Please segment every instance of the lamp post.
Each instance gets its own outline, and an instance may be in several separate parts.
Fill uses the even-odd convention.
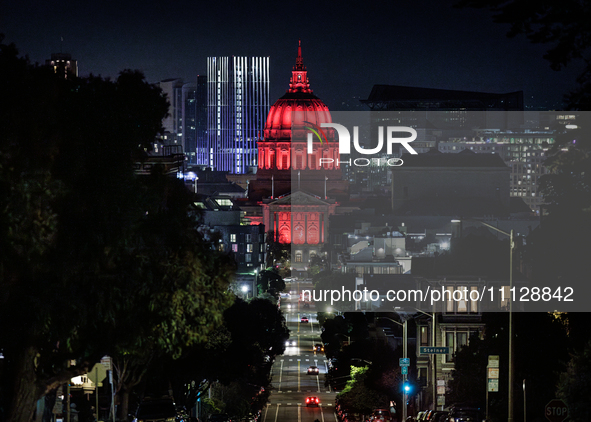
[[[513,280],[513,252],[514,248],[513,229],[508,232],[501,230],[494,226],[483,221],[477,220],[470,220],[473,221],[477,221],[485,226],[509,237],[510,239],[510,251],[509,294],[509,343],[508,350],[509,354],[508,361],[509,366],[508,373],[508,422],[513,422],[514,405],[513,394],[514,366],[513,357],[513,302],[512,298]],[[458,220],[452,220],[452,222],[458,222]]]
[[[436,359],[436,355],[430,353],[430,358],[432,374],[432,391],[433,407],[433,411],[437,411],[437,386]],[[436,313],[434,312],[430,314],[419,309],[415,308],[416,311],[421,313],[432,318],[432,347],[436,347]]]
[[[407,331],[407,320],[404,321],[404,323],[401,323],[392,319],[388,317],[376,317],[376,319],[386,319],[398,325],[403,327],[403,358],[405,359],[408,357],[407,354],[408,332]],[[402,420],[406,422],[407,414],[407,394],[406,387],[407,379],[408,375],[403,373],[403,403],[402,407],[403,415]]]
[[[524,378],[523,383],[523,387],[524,405],[524,419],[523,417],[524,422],[526,422],[526,381]]]
[[[342,333],[336,333],[336,335],[341,335],[346,337],[348,342],[348,345],[352,344],[351,343],[350,338],[351,337]]]
[[[199,179],[197,175],[194,180],[194,192],[197,193],[198,179]]]

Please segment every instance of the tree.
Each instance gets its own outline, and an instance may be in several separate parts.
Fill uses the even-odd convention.
[[[182,183],[158,173],[158,169],[149,177],[137,177],[134,172],[135,162],[143,159],[161,128],[161,122],[167,111],[167,103],[158,87],[148,84],[140,72],[123,71],[115,81],[94,77],[65,80],[56,76],[51,69],[30,64],[27,58],[19,58],[15,46],[0,44],[0,81],[3,100],[12,106],[1,116],[0,143],[0,250],[0,346],[6,358],[1,381],[3,407],[10,407],[8,421],[27,422],[32,418],[36,400],[77,374],[84,373],[105,354],[116,356],[136,355],[144,352],[179,357],[186,346],[207,340],[208,333],[222,322],[222,312],[232,303],[226,289],[234,268],[231,259],[214,251],[195,229],[195,223],[188,211],[192,199]]]
[[[559,70],[574,61],[581,61],[585,64],[584,69],[577,78],[580,87],[565,97],[570,109],[589,110],[591,105],[591,32],[588,23],[591,19],[591,11],[586,2],[574,0],[559,3],[548,1],[510,0],[460,0],[456,6],[465,7],[487,8],[494,13],[494,22],[511,25],[507,35],[512,38],[522,33],[533,43],[550,45],[544,57],[550,62],[551,69]]]
[[[282,277],[273,269],[271,270],[265,270],[261,271],[258,277],[259,285],[262,294],[266,292],[273,296],[278,298],[279,293],[283,291],[286,286],[284,281]]]
[[[337,399],[342,406],[351,412],[364,414],[366,415],[371,413],[373,409],[383,407],[388,401],[388,396],[379,390],[374,388],[374,384],[368,381],[369,369],[367,366],[361,367],[351,366],[350,373],[351,378],[347,383],[344,389],[337,395]]]
[[[267,260],[266,264],[267,268],[271,268],[279,262],[284,261],[288,259],[290,254],[290,248],[289,244],[280,243],[278,239],[276,239],[274,231],[269,231],[266,236],[267,246]]]
[[[564,400],[568,406],[569,410],[569,420],[576,421],[586,421],[591,420],[591,409],[589,406],[589,397],[591,397],[591,341],[580,351],[572,354],[572,355],[565,372],[561,373],[557,391],[558,397]]]
[[[191,407],[213,383],[219,383],[231,389],[235,395],[240,395],[233,403],[235,410],[245,408],[241,403],[249,402],[252,407],[249,411],[258,411],[267,402],[270,379],[270,370],[276,356],[282,354],[285,349],[285,342],[290,335],[282,313],[273,303],[264,299],[256,298],[248,302],[239,299],[224,312],[224,325],[218,328],[209,341],[187,350],[182,359],[176,361],[169,359],[158,378],[171,380],[176,397],[184,397],[184,406]],[[245,386],[240,389],[235,383]],[[240,413],[232,416],[246,416]]]

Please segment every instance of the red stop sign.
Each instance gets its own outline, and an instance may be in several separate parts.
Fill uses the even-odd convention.
[[[564,401],[559,399],[552,399],[545,407],[545,417],[551,422],[563,422],[568,416],[568,408]]]

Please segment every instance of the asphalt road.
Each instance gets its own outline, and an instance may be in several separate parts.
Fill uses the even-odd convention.
[[[270,402],[262,412],[262,422],[312,422],[317,419],[321,422],[336,422],[335,401],[337,391],[331,391],[325,385],[325,378],[328,368],[325,353],[312,351],[314,344],[321,343],[319,326],[316,317],[316,310],[311,303],[309,309],[304,309],[303,304],[299,303],[299,290],[311,288],[311,282],[292,282],[287,284],[286,291],[292,291],[291,298],[281,298],[281,308],[286,316],[287,324],[291,332],[290,340],[296,340],[296,345],[287,347],[283,356],[278,356],[273,366],[272,375],[272,387]],[[319,407],[307,407],[306,402],[306,397],[319,397]],[[319,375],[307,375],[307,368],[312,365],[317,366],[320,371]],[[309,319],[308,323],[301,323],[301,315],[306,315]]]

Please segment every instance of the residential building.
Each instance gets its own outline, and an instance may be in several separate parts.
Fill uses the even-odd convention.
[[[51,66],[56,74],[57,74],[65,79],[78,76],[77,60],[72,59],[71,54],[65,53],[51,53],[51,59],[46,60],[46,65]]]

